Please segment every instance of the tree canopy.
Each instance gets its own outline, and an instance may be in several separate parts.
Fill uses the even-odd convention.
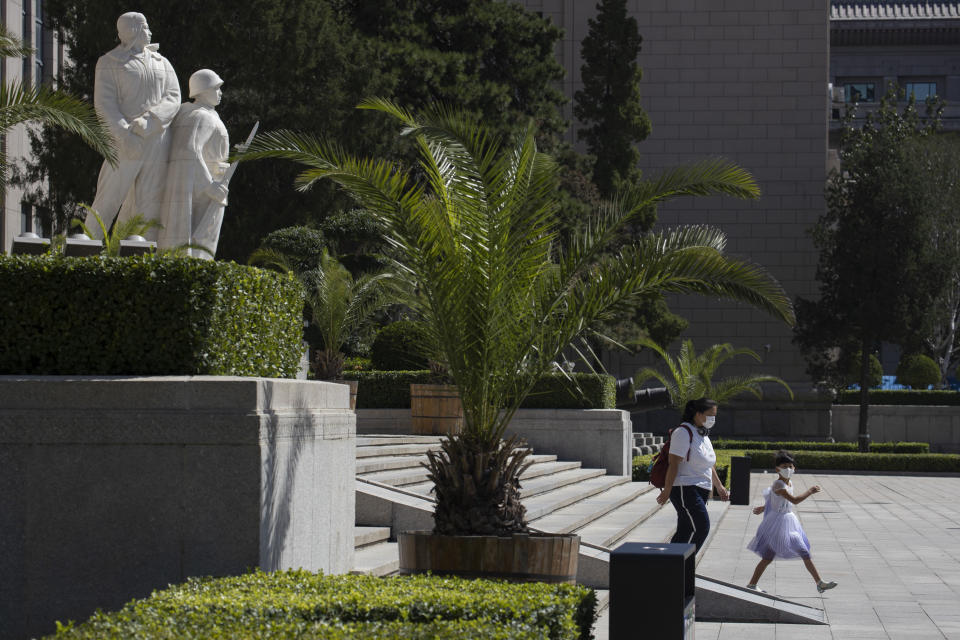
[[[832,380],[836,387],[854,352],[860,354],[861,414],[861,447],[869,443],[866,427],[870,354],[882,340],[910,347],[917,338],[916,327],[926,325],[931,304],[938,296],[944,280],[943,263],[936,259],[931,240],[936,222],[932,201],[936,196],[930,177],[915,155],[918,146],[937,130],[939,118],[922,118],[912,100],[900,109],[895,91],[885,96],[878,109],[861,121],[854,119],[854,109],[847,113],[840,141],[840,170],[830,173],[826,195],[827,210],[812,230],[814,241],[820,253],[816,276],[820,284],[818,301],[797,300],[797,341],[808,360],[809,370],[819,380]]]

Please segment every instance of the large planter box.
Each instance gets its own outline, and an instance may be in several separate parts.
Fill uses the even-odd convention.
[[[254,378],[206,377],[125,378],[0,376],[0,573],[0,637],[16,639],[53,632],[55,620],[85,619],[97,608],[110,609],[190,576],[239,574],[257,566],[269,570],[300,567],[338,574],[352,570],[355,497],[355,414],[348,409],[348,386],[320,382]]]

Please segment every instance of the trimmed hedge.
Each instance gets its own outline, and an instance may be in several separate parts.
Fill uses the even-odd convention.
[[[744,451],[726,450],[716,450],[717,459],[716,466],[718,476],[725,487],[730,488],[730,477],[729,472],[730,464],[730,458],[744,455]],[[638,482],[649,482],[649,474],[648,470],[653,460],[655,454],[635,456],[632,461],[632,480]]]
[[[727,449],[747,450],[746,449],[778,451],[782,449],[789,451],[822,451],[855,452],[859,449],[856,443],[844,442],[826,442],[792,441],[774,442],[743,440],[729,440],[719,439],[712,442],[714,450]],[[930,453],[930,443],[918,442],[878,442],[870,444],[870,451],[877,453]]]
[[[29,256],[0,257],[0,374],[83,375],[226,375],[276,377],[296,377],[302,350],[302,289],[293,276],[231,263],[148,255],[122,258],[97,257]]]
[[[344,380],[358,380],[356,404],[356,409],[411,408],[410,383],[429,384],[434,379],[429,369],[421,371],[343,371]]]
[[[416,638],[476,638],[494,640],[511,638],[563,640],[588,639],[594,622],[596,599],[593,590],[577,585],[533,583],[516,584],[496,581],[430,576],[377,577],[348,575],[328,576],[297,570],[273,573],[254,572],[239,577],[190,579],[185,583],[154,592],[149,598],[131,601],[118,612],[96,614],[83,624],[61,628],[53,637],[63,640],[79,640],[135,638],[142,640],[185,638],[224,638],[247,637],[276,639],[287,638]]]
[[[550,374],[538,382],[520,408],[583,409],[615,408],[615,392],[614,377],[607,375],[575,373],[573,377],[585,395],[581,396],[561,374]],[[411,408],[409,387],[410,383],[429,384],[434,380],[429,370],[417,371],[344,371],[343,378],[349,380],[359,380],[356,409],[393,408]]]
[[[960,454],[923,454],[861,453],[793,451],[792,454],[799,469],[816,470],[896,471],[919,472],[960,472]],[[744,452],[751,457],[751,467],[755,469],[774,468],[776,451],[749,450]]]
[[[554,373],[541,378],[522,404],[520,408],[583,409],[611,409],[616,407],[616,396],[615,379],[612,375],[583,373],[571,373],[572,381],[562,374]]]
[[[871,405],[907,405],[930,406],[955,406],[960,405],[960,392],[949,390],[869,390],[869,401]],[[835,404],[858,405],[860,401],[860,390],[844,390],[838,394]]]

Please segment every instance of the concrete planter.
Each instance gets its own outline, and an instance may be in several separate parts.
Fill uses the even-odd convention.
[[[511,536],[450,536],[436,535],[429,531],[409,531],[398,534],[400,574],[411,574],[427,572],[473,578],[495,578],[521,582],[576,583],[580,536],[569,534],[515,534]]]

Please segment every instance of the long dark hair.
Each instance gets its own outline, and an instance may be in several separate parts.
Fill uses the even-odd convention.
[[[691,423],[696,413],[704,413],[712,408],[717,407],[718,403],[714,400],[703,397],[698,399],[688,401],[684,409],[682,420]]]

